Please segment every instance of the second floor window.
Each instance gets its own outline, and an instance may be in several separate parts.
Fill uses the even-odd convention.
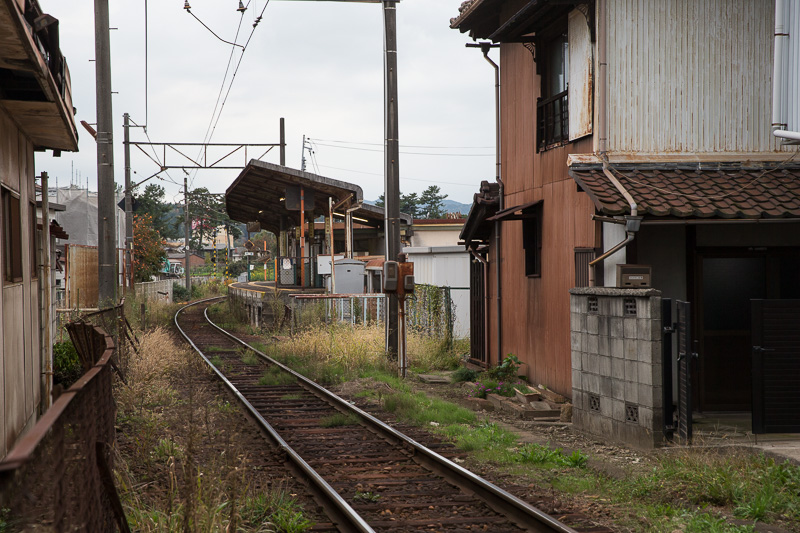
[[[537,53],[537,59],[543,63],[540,68],[541,78],[541,95],[537,103],[537,134],[538,150],[544,150],[555,145],[561,144],[569,139],[568,111],[569,54],[567,31],[565,26],[564,31],[558,32],[551,37],[540,41],[540,49]]]

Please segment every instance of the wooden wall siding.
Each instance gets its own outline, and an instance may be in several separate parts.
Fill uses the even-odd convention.
[[[98,251],[97,247],[70,245],[67,254],[66,260],[68,264],[67,269],[69,277],[67,282],[68,306],[81,308],[97,306],[98,296],[97,278],[98,274]]]
[[[23,245],[18,253],[22,253],[23,282],[13,284],[0,284],[0,457],[5,455],[18,437],[35,419],[41,396],[40,381],[40,362],[38,296],[38,282],[32,279],[32,258],[27,244],[32,235],[30,224],[30,203],[35,197],[33,148],[29,140],[19,132],[13,121],[0,109],[0,182],[19,195],[22,239]]]
[[[765,152],[781,151],[780,144],[771,133],[774,0],[608,0],[608,152],[672,153]]]
[[[506,195],[518,193],[533,186],[533,160],[535,152],[536,100],[539,94],[538,77],[535,73],[535,66],[532,54],[520,44],[502,44],[500,56],[501,78],[501,161]]]

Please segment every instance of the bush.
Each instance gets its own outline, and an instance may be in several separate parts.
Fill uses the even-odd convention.
[[[451,382],[455,383],[466,382],[473,382],[477,380],[478,376],[478,372],[474,370],[462,366],[457,369],[451,376]]]
[[[173,282],[173,301],[188,301],[190,298],[190,292],[181,284],[177,282]]]
[[[489,370],[488,373],[491,377],[499,381],[507,381],[516,379],[520,363],[519,359],[514,354],[508,354],[499,365]]]
[[[53,349],[54,364],[53,371],[53,378],[54,384],[61,384],[64,389],[68,388],[83,375],[83,368],[76,350],[71,341],[66,341],[54,344]]]

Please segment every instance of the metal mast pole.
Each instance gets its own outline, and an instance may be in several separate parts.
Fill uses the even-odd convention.
[[[184,215],[185,237],[185,247],[184,245],[185,253],[184,269],[185,281],[185,286],[190,295],[189,297],[191,300],[191,280],[189,264],[190,258],[190,250],[189,246],[190,234],[188,192],[187,176],[184,176],[184,186],[185,210]]]
[[[95,12],[96,96],[97,130],[98,200],[98,307],[113,306],[116,299],[116,235],[114,191],[112,99],[111,92],[111,72],[108,0],[94,0]]]
[[[129,125],[129,114],[125,112],[123,116],[124,122],[124,154],[125,204],[126,237],[125,246],[125,268],[126,278],[124,284],[126,294],[128,289],[133,287],[132,255],[133,245],[133,234],[132,203],[130,149]]]
[[[399,152],[397,64],[396,15],[396,2],[392,0],[385,0],[383,4],[384,20],[385,56],[385,170],[385,244],[387,260],[396,260],[401,252],[399,214]],[[386,351],[392,361],[397,358],[399,345],[398,312],[399,301],[396,294],[389,293],[388,298],[385,335],[386,341]]]

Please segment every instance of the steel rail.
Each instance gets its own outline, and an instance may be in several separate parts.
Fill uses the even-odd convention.
[[[209,324],[234,341],[257,354],[266,361],[279,367],[292,375],[312,393],[327,400],[340,410],[349,413],[355,413],[372,428],[388,439],[395,442],[410,452],[418,463],[441,475],[461,488],[474,493],[496,511],[502,514],[524,529],[539,533],[578,533],[574,529],[564,524],[553,517],[435,452],[388,425],[278,361],[272,358],[218,326],[209,319],[207,313],[204,313]],[[228,381],[217,371],[224,381]]]
[[[175,314],[174,321],[178,330],[187,341],[244,406],[268,434],[273,441],[286,455],[294,466],[300,470],[311,482],[318,495],[322,496],[325,501],[323,508],[335,515],[331,517],[341,531],[367,533],[375,532],[353,508],[292,448],[285,441],[241,393],[211,362],[202,351],[194,343],[180,326],[177,319],[180,313],[189,307],[226,297],[214,297],[191,303],[179,309]],[[240,343],[242,342],[220,328],[209,319],[207,314],[204,310],[204,315],[208,323]]]

